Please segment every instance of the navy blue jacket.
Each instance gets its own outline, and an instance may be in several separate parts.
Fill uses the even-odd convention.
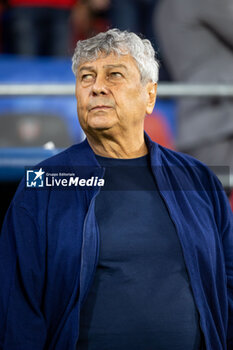
[[[43,190],[25,190],[24,179],[19,187],[7,213],[0,238],[0,350],[75,350],[78,337],[80,307],[91,285],[98,259],[99,235],[94,210],[94,202],[99,189],[93,187],[85,190],[56,190],[51,188]],[[200,316],[200,326],[204,334],[207,350],[233,350],[233,218],[227,199],[219,181],[207,167],[191,157],[164,148],[153,142],[145,135],[150,154],[152,169],[160,191],[176,228],[181,244],[195,300]],[[41,163],[41,166],[64,166],[77,167],[88,166],[90,176],[103,177],[103,170],[98,163],[86,139],[82,144],[75,145],[61,153]]]

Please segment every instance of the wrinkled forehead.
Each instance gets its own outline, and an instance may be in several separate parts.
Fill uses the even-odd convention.
[[[113,65],[111,66],[118,65],[123,65],[129,70],[136,70],[140,76],[141,76],[137,63],[133,57],[129,52],[125,51],[121,51],[120,53],[116,52],[113,51],[109,53],[104,51],[101,51],[96,55],[81,58],[78,67],[77,71],[78,73],[80,69],[85,66],[91,66],[100,65],[105,66]]]
[[[100,50],[90,50],[86,52],[83,53],[80,58],[78,65],[79,66],[85,63],[92,62],[93,62],[99,59],[105,59],[109,57],[111,57],[114,61],[114,59],[117,60],[121,57],[130,55],[131,56],[128,50],[122,50],[124,49],[119,50],[112,48],[113,49],[108,51]]]

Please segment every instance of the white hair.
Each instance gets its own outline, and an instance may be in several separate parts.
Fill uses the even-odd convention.
[[[155,56],[155,52],[150,41],[146,39],[142,39],[134,33],[126,31],[121,31],[118,29],[111,29],[107,31],[100,33],[95,36],[85,40],[78,41],[72,59],[72,70],[76,77],[78,67],[79,65],[88,61],[92,61],[97,59],[100,53],[107,56],[112,53],[120,55],[130,54],[135,60],[141,76],[141,81],[144,83],[151,81],[156,84],[158,80],[159,63]]]

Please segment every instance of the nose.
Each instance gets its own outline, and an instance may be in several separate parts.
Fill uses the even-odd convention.
[[[108,94],[108,89],[106,85],[106,82],[104,76],[97,75],[95,81],[92,86],[92,95],[95,96],[100,95],[104,95]]]

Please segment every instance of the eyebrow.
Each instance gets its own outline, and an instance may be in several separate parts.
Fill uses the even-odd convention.
[[[117,65],[111,64],[113,65],[105,65],[102,67],[107,68],[114,68],[114,69],[118,68],[122,68],[126,70],[127,70],[127,67],[126,66],[122,64]],[[79,71],[80,72],[87,70],[90,71],[94,71],[96,70],[92,67],[94,66],[84,66],[80,68]]]
[[[80,72],[85,70],[94,71],[94,68],[91,66],[84,66],[80,68],[79,71]]]
[[[107,68],[115,68],[113,69],[118,68],[122,68],[126,70],[127,70],[127,67],[125,65],[121,64],[115,64],[117,65],[112,64],[114,65],[105,65],[102,67]]]

